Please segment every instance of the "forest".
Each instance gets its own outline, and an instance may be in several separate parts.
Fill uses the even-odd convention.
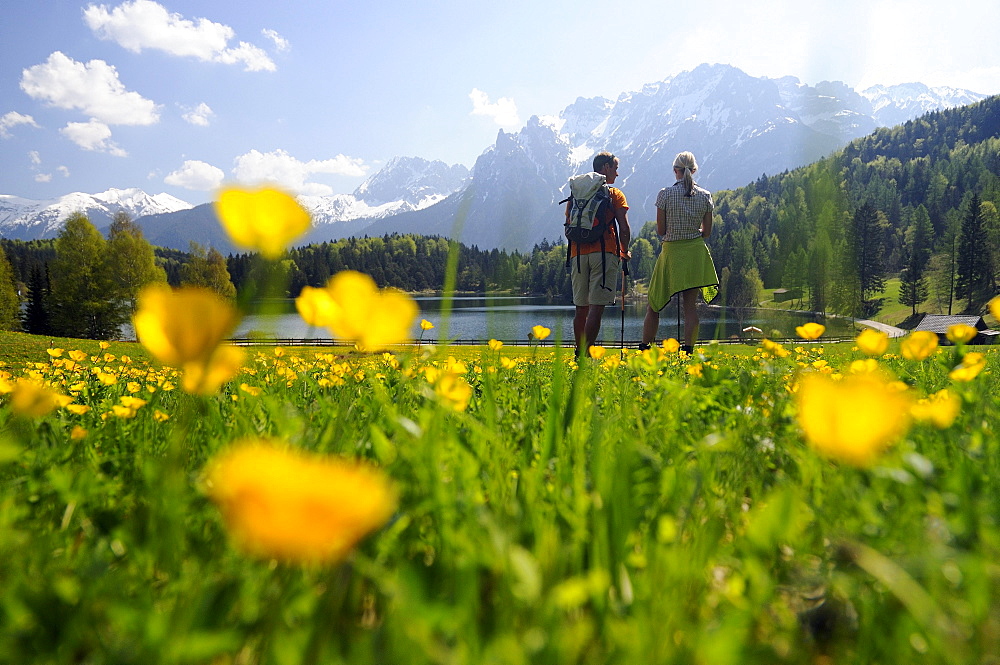
[[[715,227],[709,243],[720,274],[720,305],[736,308],[757,307],[764,289],[782,287],[798,295],[794,307],[860,317],[873,317],[884,304],[885,279],[897,276],[901,282],[899,301],[917,314],[928,301],[941,311],[979,313],[995,293],[1000,251],[1000,96],[965,107],[931,113],[897,127],[881,129],[808,166],[773,176],[764,175],[743,188],[715,193]],[[28,241],[0,240],[0,329],[23,329],[29,332],[98,338],[113,337],[134,308],[137,290],[147,281],[204,285],[241,302],[262,297],[294,298],[304,286],[321,286],[336,272],[349,268],[370,274],[380,287],[393,287],[412,292],[440,290],[445,284],[451,261],[455,261],[454,290],[469,292],[503,291],[511,293],[570,297],[565,243],[537,245],[529,254],[471,247],[442,238],[401,234],[347,239],[291,248],[282,260],[269,262],[254,254],[221,255],[218,251],[193,244],[187,252],[150,246],[128,215],[118,215],[105,236],[82,215],[73,215],[56,239]],[[650,275],[659,249],[653,222],[633,218],[631,279],[641,285]],[[286,285],[277,293],[264,285]],[[561,223],[560,215],[553,214],[553,225]]]

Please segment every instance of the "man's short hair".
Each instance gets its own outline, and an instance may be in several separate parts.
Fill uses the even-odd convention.
[[[614,162],[616,158],[611,152],[603,151],[597,154],[593,159],[593,172],[599,172],[607,165]]]

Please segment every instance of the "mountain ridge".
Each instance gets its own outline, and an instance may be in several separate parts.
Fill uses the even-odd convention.
[[[532,116],[518,132],[498,131],[496,141],[482,152],[471,170],[410,156],[394,158],[349,195],[299,198],[314,215],[314,229],[303,242],[331,240],[351,235],[407,232],[453,236],[473,246],[526,250],[543,240],[558,240],[561,218],[555,202],[562,198],[567,177],[589,167],[589,158],[603,148],[618,154],[622,164],[619,185],[629,197],[632,224],[641,224],[651,213],[652,202],[677,151],[692,149],[700,162],[699,182],[711,190],[733,189],[766,174],[779,173],[814,161],[886,124],[982,99],[985,95],[952,88],[932,88],[920,83],[870,87],[860,92],[837,80],[808,85],[791,76],[774,79],[753,77],[730,65],[705,65],[620,94],[616,99],[579,97],[556,116]],[[186,250],[185,238],[226,251],[232,247],[214,228],[210,204],[173,210],[152,210],[136,219],[154,242],[169,238],[170,246]],[[19,227],[22,237],[34,232],[45,238],[59,232],[51,214],[34,226],[11,224],[3,209],[27,200],[0,196],[0,236],[11,237],[10,229]]]

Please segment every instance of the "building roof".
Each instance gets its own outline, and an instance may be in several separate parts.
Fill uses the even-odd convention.
[[[971,315],[943,315],[925,314],[914,329],[928,331],[940,334],[945,334],[950,326],[960,324],[968,325],[982,331],[987,328],[985,322],[981,316]]]

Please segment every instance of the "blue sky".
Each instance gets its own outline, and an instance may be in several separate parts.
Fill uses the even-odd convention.
[[[555,115],[579,96],[615,96],[708,62],[732,64],[755,76],[796,76],[808,84],[837,79],[857,87],[917,81],[965,88],[984,94],[1000,93],[1000,42],[993,34],[1000,21],[1000,3],[953,0],[944,15],[939,2],[876,0],[737,2],[730,0],[684,3],[649,0],[611,3],[588,0],[428,1],[423,2],[311,0],[110,0],[8,0],[0,14],[0,193],[45,200],[75,191],[94,193],[113,187],[166,192],[194,204],[207,202],[221,183],[271,180],[302,194],[348,193],[394,156],[417,156],[470,166],[501,129],[517,131],[531,115]]]

